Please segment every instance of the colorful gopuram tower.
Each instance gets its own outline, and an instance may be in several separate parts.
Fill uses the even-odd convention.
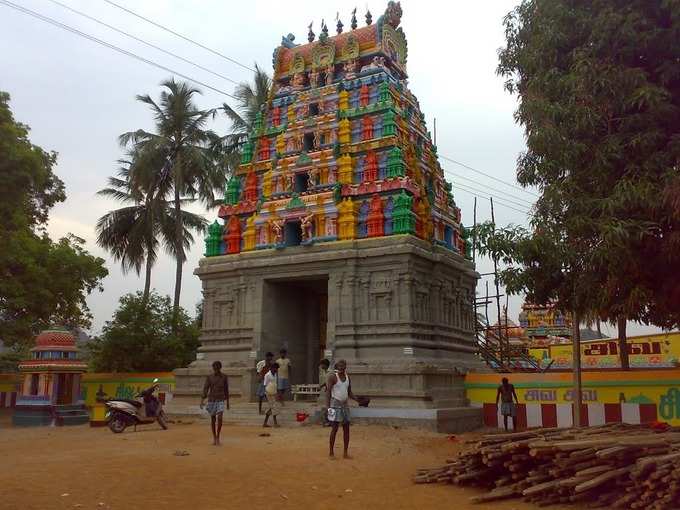
[[[220,359],[246,399],[255,396],[254,362],[268,352],[286,346],[294,366],[292,383],[314,383],[319,358],[347,359],[356,389],[376,401],[395,406],[439,407],[465,404],[461,373],[478,363],[475,357],[473,303],[477,274],[469,258],[460,216],[417,101],[407,86],[407,43],[400,22],[402,12],[399,3],[391,2],[375,24],[368,13],[366,26],[358,28],[354,15],[348,32],[339,21],[332,37],[324,24],[317,39],[310,26],[307,44],[297,45],[290,34],[273,53],[273,88],[268,102],[257,117],[241,155],[241,165],[227,184],[224,201],[206,239],[206,256],[195,273],[202,279],[205,304],[199,359],[188,368],[177,370],[177,397],[195,395],[212,360]]]

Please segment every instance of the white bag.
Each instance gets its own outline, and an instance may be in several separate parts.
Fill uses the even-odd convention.
[[[266,391],[267,395],[272,395],[272,396],[276,394],[278,389],[277,386],[276,382],[272,381],[267,384],[265,388],[265,393]]]

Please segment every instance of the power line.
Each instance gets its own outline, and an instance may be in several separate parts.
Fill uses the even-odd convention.
[[[439,158],[440,157],[450,162],[477,173],[503,184],[517,189],[523,192],[538,198],[539,195],[533,192],[527,190],[519,186],[507,181],[502,180],[482,171],[476,169],[470,166],[455,160],[447,156],[439,154]]]
[[[113,50],[147,64],[173,74],[211,90],[237,100],[238,98],[222,90],[195,79],[162,65],[102,40],[48,17],[26,8],[13,3],[7,0],[0,0],[0,3],[6,6],[67,31]]]
[[[35,18],[58,27],[125,55],[183,78],[231,98],[238,99],[233,95],[150,60],[126,50],[36,12],[6,0],[0,0],[0,3]],[[227,80],[236,83],[234,80],[189,61],[180,56],[170,52],[79,11],[61,3],[56,0],[49,1],[77,14],[93,21],[144,44]],[[528,214],[528,211],[518,209],[511,206],[524,207],[531,204],[524,199],[511,195],[515,200],[495,195],[486,191],[478,189],[466,184],[465,186],[458,184],[453,187],[478,197],[488,199],[490,195],[499,200],[499,204],[521,213]],[[441,158],[481,174],[487,177],[535,196],[537,195],[512,184],[506,182],[447,157],[442,155]],[[497,192],[504,193],[503,191],[489,187],[485,184],[447,170],[451,174]],[[109,0],[103,0],[126,11],[128,10]],[[130,11],[134,15],[140,17],[153,24],[157,24]],[[475,193],[481,193],[488,196],[481,196]],[[523,203],[515,201],[520,199]]]
[[[459,185],[452,185],[453,188],[467,193],[481,199],[490,200],[489,196],[483,196],[468,189]],[[529,212],[526,210],[522,210],[506,204],[502,202],[498,201],[498,197],[494,197],[497,204],[528,216]]]
[[[221,78],[234,84],[238,85],[238,82],[230,78],[189,60],[183,57],[144,40],[104,22],[87,14],[77,10],[56,0],[47,0],[57,5],[78,15],[95,22],[125,36],[152,48],[175,58],[190,65]]]
[[[484,183],[453,172],[447,169],[443,170],[453,176],[457,178],[466,180],[471,182],[477,185],[482,186],[492,191],[506,195],[506,194],[513,199],[518,201],[522,203],[522,206],[529,205],[527,206],[532,206],[533,202],[530,201],[517,196],[508,194],[506,191],[491,187]]]
[[[206,46],[177,32],[139,14],[116,3],[110,0],[103,0],[107,3],[134,16],[178,37],[218,56],[239,66],[252,72],[257,72],[252,68],[213,49]]]
[[[487,191],[483,189],[479,189],[469,185],[466,183],[460,184],[462,183],[456,183],[460,186],[464,186],[470,190],[479,193],[494,197],[495,199],[500,200],[518,207],[522,208],[526,208],[525,204],[518,202],[512,200],[503,196],[496,195]]]

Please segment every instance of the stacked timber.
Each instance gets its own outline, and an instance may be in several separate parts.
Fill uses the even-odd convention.
[[[661,432],[642,426],[618,424],[578,429],[539,429],[523,432],[486,435],[441,467],[418,470],[414,479],[415,483],[448,483],[483,488],[486,492],[472,498],[472,502],[486,502],[503,499],[521,497],[540,506],[578,502],[593,507],[663,510],[680,509],[680,429],[671,429]]]

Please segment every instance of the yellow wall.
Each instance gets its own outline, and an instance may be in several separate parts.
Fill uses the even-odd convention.
[[[680,366],[680,332],[631,337],[627,339],[629,350],[629,359],[631,368],[670,368]],[[581,361],[583,369],[614,369],[620,367],[620,363],[617,339],[603,339],[581,343]],[[544,348],[529,349],[529,353],[545,367],[553,360],[552,369],[570,369],[572,365],[572,344],[554,345]]]
[[[105,414],[104,400],[112,398],[121,398],[132,399],[140,391],[152,385],[154,377],[159,379],[160,391],[171,394],[174,390],[175,384],[173,372],[159,372],[157,373],[85,373],[81,381],[81,396],[86,405],[90,410],[90,421],[95,422],[103,422]]]
[[[5,392],[9,393],[13,392],[17,392],[20,384],[20,378],[19,374],[0,374],[0,392]]]
[[[657,405],[658,419],[680,426],[680,369],[661,369],[653,370],[619,371],[620,370],[586,372],[582,373],[583,403],[618,403],[624,401],[628,403],[653,403]],[[465,383],[468,399],[474,403],[495,403],[497,389],[502,377],[507,377],[515,387],[520,403],[568,403],[572,401],[572,374],[567,372],[542,373],[490,374],[471,373],[466,376]]]
[[[81,395],[86,405],[94,405],[99,400],[104,400],[110,398],[123,398],[132,399],[139,391],[149,387],[153,384],[153,378],[159,378],[160,392],[172,393],[174,390],[174,374],[171,372],[160,372],[156,373],[88,373],[84,374],[81,383]]]

